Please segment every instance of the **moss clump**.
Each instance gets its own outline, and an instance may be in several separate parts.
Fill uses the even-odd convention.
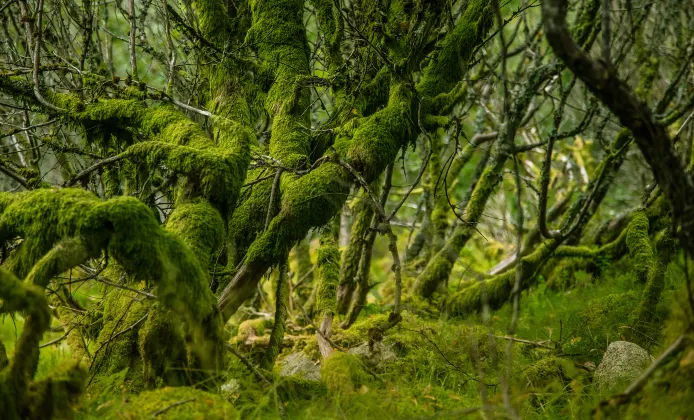
[[[321,369],[321,377],[327,388],[330,395],[336,395],[349,394],[354,392],[369,382],[369,375],[365,372],[363,364],[358,357],[343,352],[335,351],[327,358],[323,362]]]
[[[262,318],[256,318],[254,319],[247,320],[239,324],[238,331],[235,341],[244,342],[250,337],[257,336],[263,336],[267,328],[271,328],[274,323],[274,319]]]
[[[313,400],[327,395],[327,389],[324,383],[319,381],[303,379],[296,376],[290,376],[277,379],[277,391],[281,400],[291,403],[298,400],[300,401]]]
[[[221,396],[188,387],[167,387],[156,390],[143,392],[122,405],[118,411],[119,417],[125,419],[136,419],[149,418],[155,416],[159,419],[199,419],[203,418],[216,419],[239,419],[240,415],[234,407]]]
[[[563,387],[568,381],[568,379],[564,372],[562,360],[555,357],[547,357],[536,362],[527,370],[523,372],[523,382],[525,382],[524,387],[530,389],[541,390],[551,383],[558,380]]]

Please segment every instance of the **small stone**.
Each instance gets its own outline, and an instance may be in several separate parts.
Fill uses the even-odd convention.
[[[599,389],[603,391],[614,391],[618,387],[627,385],[638,377],[651,363],[653,359],[648,352],[636,344],[625,341],[615,341],[609,345],[603,357],[594,374],[594,380]]]
[[[236,379],[231,379],[220,387],[220,394],[228,400],[233,398],[232,397],[240,391],[241,387],[240,382]]]
[[[391,347],[381,342],[373,342],[373,349],[370,348],[368,343],[364,343],[356,347],[349,349],[348,353],[361,357],[364,362],[369,366],[373,367],[381,363],[391,361],[396,359],[396,355]]]
[[[297,352],[286,357],[281,363],[280,375],[284,377],[289,376],[296,376],[306,380],[319,381],[321,380],[320,365],[316,365],[304,352]]]

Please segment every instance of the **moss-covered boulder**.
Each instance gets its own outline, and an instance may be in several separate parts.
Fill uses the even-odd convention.
[[[369,343],[367,342],[348,350],[348,353],[360,357],[364,363],[370,366],[376,366],[382,363],[386,363],[395,360],[397,357],[392,344],[381,342],[375,342]]]
[[[298,352],[296,353],[292,353],[280,362],[280,376],[286,377],[291,376],[296,376],[304,380],[319,381],[321,380],[321,367],[315,363],[303,352]]]
[[[607,349],[600,364],[597,368],[594,375],[594,380],[598,388],[602,391],[615,391],[618,387],[627,385],[638,377],[652,362],[652,358],[646,350],[633,343],[625,341],[616,341],[609,344]]]

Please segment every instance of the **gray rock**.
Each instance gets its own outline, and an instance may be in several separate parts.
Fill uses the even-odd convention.
[[[299,352],[288,355],[281,363],[280,376],[297,376],[303,379],[317,381],[321,381],[320,365],[316,365],[304,352]]]
[[[391,346],[388,345],[381,342],[376,342],[373,346],[373,350],[369,348],[368,343],[364,343],[356,347],[349,349],[348,353],[361,357],[364,362],[369,366],[375,366],[383,362],[388,362],[396,359],[396,355]]]
[[[651,363],[653,359],[648,352],[636,344],[625,341],[616,341],[609,344],[601,362],[595,371],[594,376],[594,381],[600,390],[605,391],[615,391],[618,386],[625,386],[637,378]]]
[[[240,382],[236,379],[232,379],[227,382],[220,387],[220,394],[228,400],[232,400],[236,394],[240,392],[241,387]]]

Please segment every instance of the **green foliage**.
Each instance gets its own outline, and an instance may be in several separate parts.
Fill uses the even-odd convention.
[[[117,417],[125,419],[140,419],[155,416],[162,419],[195,419],[204,418],[227,419],[240,419],[239,413],[231,404],[218,395],[193,388],[185,387],[166,387],[160,389],[144,392],[126,402],[122,403],[117,412]]]

